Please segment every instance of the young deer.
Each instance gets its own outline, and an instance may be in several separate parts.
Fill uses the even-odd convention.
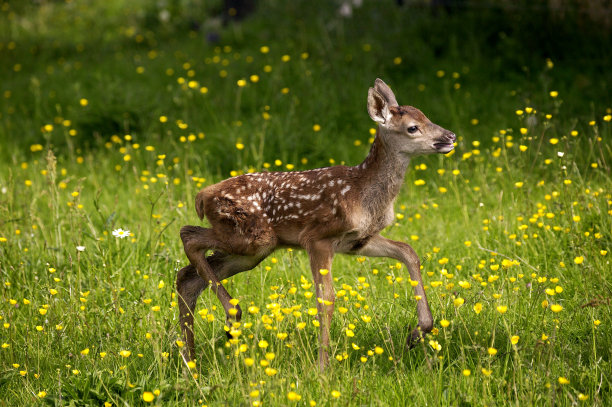
[[[433,123],[419,110],[410,106],[399,106],[391,89],[381,79],[376,79],[374,88],[369,89],[367,101],[368,114],[378,125],[377,134],[365,162],[353,167],[339,166],[296,172],[276,172],[247,174],[225,180],[200,190],[195,201],[197,214],[202,219],[205,215],[212,227],[184,226],[180,232],[186,254],[191,264],[178,272],[176,285],[179,296],[180,325],[187,345],[182,355],[187,362],[194,358],[193,314],[198,296],[209,284],[223,305],[229,327],[232,320],[239,321],[242,313],[237,301],[233,300],[220,281],[236,274],[253,268],[278,247],[301,247],[307,251],[315,284],[320,330],[319,366],[323,370],[328,363],[329,333],[335,297],[330,269],[335,252],[377,257],[389,257],[402,262],[407,266],[411,280],[418,282],[413,291],[420,298],[417,303],[418,326],[409,335],[408,346],[412,345],[433,327],[433,320],[421,278],[419,258],[410,245],[385,238],[378,233],[394,221],[393,203],[400,190],[411,157],[420,154],[451,152],[456,138],[454,134]]]

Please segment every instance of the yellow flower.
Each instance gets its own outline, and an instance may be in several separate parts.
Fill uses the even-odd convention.
[[[490,347],[489,347],[487,351],[489,355],[493,356],[497,354],[497,352],[498,352],[496,348]]]
[[[466,377],[471,375],[471,370],[469,369],[464,369],[462,372],[463,375],[466,376]]]
[[[555,312],[556,313],[560,312],[564,309],[563,308],[561,305],[557,304],[552,304],[550,307],[551,311]]]
[[[142,396],[143,401],[147,402],[151,402],[153,401],[155,397],[153,393],[148,391],[145,391]]]
[[[46,397],[47,393],[45,391],[42,391],[38,392],[37,396],[40,398],[42,398]]]
[[[474,312],[478,314],[482,311],[483,305],[483,304],[479,302],[475,304],[473,308]]]
[[[501,306],[497,306],[497,311],[502,314],[506,313],[508,309],[509,308],[505,305],[499,305]]]
[[[446,326],[447,328],[450,324],[450,321],[449,321],[445,319],[444,319],[440,321],[440,325],[445,328]]]
[[[578,395],[578,399],[581,401],[586,401],[589,397],[589,396],[582,393],[579,393]]]
[[[126,358],[130,356],[131,355],[131,351],[127,350],[121,350],[119,353],[122,357]]]
[[[376,346],[374,350],[375,353],[380,355],[381,354],[384,352],[383,348],[382,348],[378,346]]]
[[[313,124],[313,131],[317,132],[321,130],[321,126],[319,124],[315,124],[314,126]]]
[[[244,362],[246,366],[251,367],[249,366],[253,366],[254,362],[255,362],[253,358],[245,358]]]
[[[341,394],[339,391],[335,390],[334,389],[331,393],[331,395],[332,397],[337,399],[338,398],[342,395]]]
[[[550,91],[549,93],[550,97],[554,98],[558,97],[559,94],[558,91]]]
[[[582,256],[578,256],[574,258],[574,263],[578,265],[583,263],[584,259],[584,257]]]
[[[518,335],[515,335],[511,337],[510,340],[513,345],[517,344],[520,338]]]
[[[464,303],[465,300],[463,298],[459,297],[457,299],[456,297],[453,301],[454,306],[457,308],[461,307]]]
[[[278,372],[277,369],[272,368],[268,367],[265,370],[266,375],[270,376],[270,377],[275,375]]]
[[[287,398],[291,401],[299,401],[301,398],[301,396],[293,391],[291,391],[287,394]]]
[[[492,374],[492,370],[484,368],[482,368],[481,371],[485,376],[490,376]]]
[[[430,339],[429,344],[435,352],[436,351],[440,351],[442,348],[440,344],[437,341],[431,340]]]
[[[562,376],[558,378],[558,380],[559,384],[563,385],[568,384],[571,382],[566,378]]]
[[[259,347],[263,349],[267,348],[269,344],[268,343],[266,340],[260,340],[258,344]]]
[[[85,356],[89,354],[90,350],[89,348],[86,348],[82,350],[81,349],[80,353]]]
[[[347,328],[345,331],[347,337],[353,337],[355,336],[354,332],[350,329]]]

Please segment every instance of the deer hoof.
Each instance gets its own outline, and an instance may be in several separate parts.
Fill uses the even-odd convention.
[[[406,343],[406,347],[409,349],[413,349],[423,338],[423,333],[420,328],[417,324],[417,327],[411,331],[411,332],[407,339]]]

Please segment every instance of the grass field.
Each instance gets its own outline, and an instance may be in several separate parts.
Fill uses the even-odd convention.
[[[611,327],[612,134],[608,37],[597,41],[556,30],[568,50],[547,40],[542,29],[540,45],[529,44],[503,11],[495,28],[481,13],[433,14],[426,8],[367,2],[348,19],[337,15],[338,2],[261,2],[256,13],[242,22],[222,26],[208,18],[214,10],[198,1],[93,1],[87,2],[0,2],[0,331],[0,406],[27,405],[420,405],[608,405],[612,404]],[[330,369],[320,374],[317,363],[318,323],[308,260],[303,251],[280,249],[254,270],[223,282],[245,311],[238,339],[228,342],[224,332],[224,313],[213,293],[205,291],[198,302],[196,332],[197,362],[184,367],[174,282],[177,269],[188,264],[177,232],[182,225],[199,224],[192,201],[200,188],[230,176],[253,171],[300,170],[336,164],[357,165],[367,154],[375,129],[366,111],[366,94],[377,76],[389,83],[401,103],[419,107],[433,121],[459,135],[456,150],[448,155],[414,158],[395,206],[396,222],[383,235],[410,243],[419,255],[436,329],[412,351],[403,347],[410,327],[416,325],[415,300],[406,267],[391,260],[335,256],[333,272],[337,294]]]

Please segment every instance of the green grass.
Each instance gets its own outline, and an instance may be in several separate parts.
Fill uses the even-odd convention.
[[[0,405],[64,404],[83,405],[139,405],[150,391],[157,405],[481,405],[609,405],[612,337],[610,253],[612,222],[609,74],[601,52],[609,40],[558,34],[575,46],[564,54],[547,41],[543,50],[524,41],[511,15],[464,12],[433,17],[427,9],[383,7],[368,2],[349,19],[338,18],[334,3],[322,2],[317,9],[300,2],[266,2],[246,21],[219,29],[220,43],[212,44],[204,40],[212,25],[188,32],[189,21],[213,13],[197,1],[172,3],[170,22],[163,24],[156,17],[160,11],[149,2],[108,2],[50,2],[38,7],[16,2],[3,3],[0,18],[0,240]],[[416,325],[415,302],[405,267],[389,260],[336,256],[333,271],[338,298],[332,329],[332,360],[329,370],[320,374],[317,364],[318,328],[308,310],[315,307],[307,258],[302,251],[279,250],[254,270],[223,282],[245,311],[238,343],[228,343],[223,330],[225,314],[209,290],[200,296],[196,326],[197,364],[188,372],[179,357],[180,335],[174,280],[177,270],[187,264],[177,232],[182,225],[199,223],[192,204],[198,189],[226,177],[248,171],[304,169],[342,163],[357,164],[367,155],[373,125],[365,110],[367,90],[377,76],[389,83],[401,103],[417,106],[432,120],[460,136],[455,154],[414,158],[396,205],[397,222],[383,233],[386,237],[410,242],[420,256],[436,330],[412,351],[403,347],[410,327]],[[111,233],[118,228],[129,229],[131,236],[122,240]],[[486,22],[499,17],[499,33]]]

